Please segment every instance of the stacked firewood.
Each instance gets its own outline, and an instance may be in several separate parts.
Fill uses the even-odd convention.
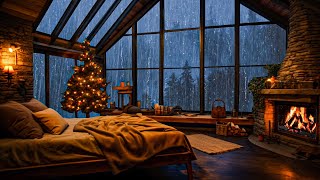
[[[232,122],[228,122],[228,127],[227,125],[228,129],[227,134],[229,136],[246,136],[248,135],[247,131],[243,128],[239,127],[239,125],[236,125]]]

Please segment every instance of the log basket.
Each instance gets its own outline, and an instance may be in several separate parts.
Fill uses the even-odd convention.
[[[225,102],[221,99],[219,98],[215,100],[214,100],[212,104],[211,117],[214,118],[225,118],[226,116]],[[214,104],[218,102],[222,102],[223,106],[217,106]]]

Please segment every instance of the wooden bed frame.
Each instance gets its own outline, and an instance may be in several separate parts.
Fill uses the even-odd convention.
[[[17,168],[2,170],[0,169],[0,179],[7,178],[14,179],[24,177],[54,177],[58,175],[61,176],[67,176],[89,174],[93,173],[106,172],[110,171],[107,165],[107,160],[103,159],[99,159],[95,160],[92,160],[62,163],[43,165],[27,167]],[[136,166],[136,167],[147,168],[178,164],[185,164],[186,166],[188,176],[188,180],[193,180],[192,167],[192,161],[197,159],[196,157],[189,142],[188,141],[189,150],[181,152],[161,152],[151,158]]]

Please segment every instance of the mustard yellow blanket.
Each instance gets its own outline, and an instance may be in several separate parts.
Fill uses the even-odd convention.
[[[145,116],[138,114],[133,116],[128,114],[122,114],[118,116],[100,116],[82,120],[75,125],[74,131],[86,132],[94,136],[106,158],[113,174],[117,174],[125,170],[134,166],[139,163],[144,161],[156,154],[171,147],[188,146],[185,134],[170,126],[165,125]]]

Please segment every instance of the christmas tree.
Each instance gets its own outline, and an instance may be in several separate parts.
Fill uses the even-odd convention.
[[[81,44],[82,53],[79,58],[80,61],[84,62],[84,65],[76,66],[74,68],[74,73],[68,81],[66,91],[64,92],[63,101],[61,101],[62,109],[71,113],[75,112],[77,118],[77,112],[80,111],[86,113],[86,117],[90,117],[90,112],[94,112],[98,113],[107,108],[109,96],[106,93],[106,87],[109,83],[102,77],[102,68],[94,60],[94,52],[90,48],[90,42],[86,39],[82,45]]]

